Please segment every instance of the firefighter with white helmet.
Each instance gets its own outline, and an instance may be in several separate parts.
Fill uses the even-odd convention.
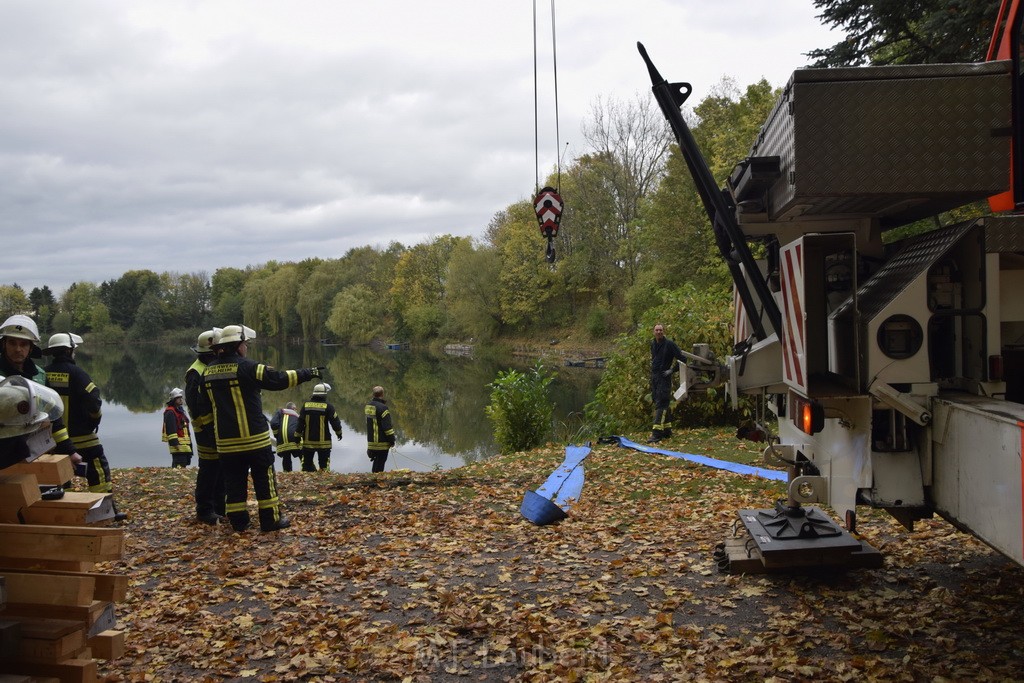
[[[332,441],[330,432],[332,429],[339,442],[342,438],[342,426],[336,408],[326,400],[326,395],[332,387],[324,381],[314,386],[311,398],[304,403],[299,414],[298,429],[302,439],[302,472],[315,472],[314,455],[316,455],[320,471],[329,470]]]
[[[112,493],[113,488],[109,464],[97,432],[102,418],[102,399],[98,388],[85,370],[78,366],[75,360],[76,349],[83,344],[83,338],[75,333],[64,332],[51,335],[44,353],[54,358],[46,368],[46,383],[59,394],[64,402],[64,419],[70,440],[87,465],[86,476],[90,492],[99,493]],[[124,520],[127,515],[118,511],[115,503],[115,520]]]
[[[223,328],[213,345],[217,357],[204,370],[199,414],[212,413],[216,447],[224,473],[226,494],[226,514],[233,528],[240,532],[249,528],[250,520],[247,504],[248,480],[251,475],[258,506],[261,531],[270,532],[290,526],[290,521],[281,515],[274,470],[274,458],[268,421],[263,412],[261,389],[283,390],[321,376],[319,367],[282,371],[248,358],[248,342],[256,337],[255,331],[243,325],[230,325]]]
[[[63,413],[63,404],[58,394],[48,387],[18,375],[0,378],[0,469],[39,454],[52,444],[48,434],[39,434],[44,431],[49,432],[53,422],[58,421]]]
[[[225,494],[223,473],[216,447],[212,413],[201,410],[201,398],[202,376],[208,364],[217,357],[213,347],[221,332],[221,328],[215,327],[199,334],[195,345],[191,348],[198,356],[185,373],[184,400],[191,418],[198,459],[198,469],[195,487],[196,518],[201,522],[212,525],[225,517]]]
[[[163,414],[162,435],[162,440],[168,444],[172,460],[171,468],[186,468],[191,464],[192,450],[189,426],[190,421],[183,407],[184,393],[182,389],[175,387],[170,391]]]
[[[21,376],[42,385],[46,385],[46,371],[32,360],[42,356],[37,325],[29,316],[19,314],[11,316],[0,325],[0,375],[7,377]],[[51,434],[56,445],[54,449],[57,453],[70,455],[76,463],[80,461],[66,429],[64,419],[58,416],[50,425]]]
[[[0,375],[7,376],[18,375],[40,383],[45,383],[45,372],[32,361],[42,356],[39,333],[35,321],[25,315],[11,315],[0,327]]]

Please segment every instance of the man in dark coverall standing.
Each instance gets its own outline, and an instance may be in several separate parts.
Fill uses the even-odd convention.
[[[652,433],[648,440],[650,444],[671,436],[671,417],[670,410],[671,388],[671,377],[676,361],[685,362],[685,358],[677,345],[671,340],[665,337],[663,324],[659,323],[654,326],[654,338],[651,343],[651,394],[654,407],[654,419]]]

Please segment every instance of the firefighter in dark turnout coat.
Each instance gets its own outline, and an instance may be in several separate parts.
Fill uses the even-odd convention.
[[[172,459],[172,468],[186,468],[191,464],[192,452],[192,444],[189,426],[190,421],[182,406],[184,398],[184,391],[178,387],[171,390],[163,412],[162,440],[167,443]]]
[[[198,468],[195,487],[196,516],[199,521],[212,525],[225,516],[225,493],[223,472],[216,448],[212,412],[202,412],[201,405],[202,376],[207,364],[217,358],[212,346],[221,332],[221,328],[213,328],[200,334],[192,350],[197,354],[197,358],[185,373],[185,402],[191,417],[198,458]]]
[[[395,445],[396,439],[391,414],[384,397],[384,389],[380,386],[374,386],[371,399],[364,408],[367,430],[367,454],[372,462],[372,473],[383,472],[390,449]]]
[[[275,412],[270,422],[271,429],[277,444],[276,448],[277,454],[282,460],[282,470],[288,472],[293,471],[292,456],[301,459],[301,450],[302,446],[301,437],[298,430],[298,420],[299,414],[296,410],[296,405],[292,402],[288,402],[284,407]]]
[[[269,424],[262,407],[261,389],[280,390],[293,387],[320,375],[319,368],[281,371],[247,358],[248,342],[256,336],[254,331],[240,324],[224,327],[214,345],[218,357],[204,369],[200,411],[204,414],[204,404],[212,413],[216,448],[224,471],[226,494],[226,514],[234,529],[240,532],[248,528],[250,521],[247,505],[248,481],[250,474],[257,501],[261,531],[268,532],[289,527],[290,521],[280,513]]]
[[[46,383],[60,395],[65,404],[64,419],[68,435],[75,449],[87,464],[86,478],[91,493],[112,493],[113,489],[110,468],[97,432],[102,417],[100,392],[86,371],[75,363],[75,349],[84,342],[81,336],[71,333],[57,333],[50,337],[45,353],[52,356],[53,360],[46,368]],[[114,503],[115,520],[124,520],[127,515],[119,511]]]
[[[20,376],[40,384],[46,385],[46,373],[44,369],[35,364],[33,360],[43,357],[37,325],[30,317],[21,314],[9,317],[0,327],[0,373],[3,377]],[[65,426],[64,418],[60,417],[53,421],[51,428],[52,437],[56,445],[54,452],[77,457]]]
[[[316,472],[313,459],[316,453],[320,470],[328,470],[330,466],[330,455],[332,444],[330,429],[333,429],[335,435],[340,442],[342,438],[342,426],[336,408],[326,400],[326,394],[332,389],[327,382],[315,384],[311,398],[304,403],[299,415],[298,429],[302,440],[302,472]]]

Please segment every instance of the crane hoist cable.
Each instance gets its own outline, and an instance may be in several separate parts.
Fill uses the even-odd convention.
[[[555,22],[555,0],[550,0],[551,10],[552,44],[554,95],[556,151],[556,187],[540,186],[539,159],[539,119],[537,21],[537,1],[533,0],[534,89],[535,137],[535,191],[534,206],[542,236],[547,239],[546,257],[547,263],[555,263],[555,252],[552,239],[557,236],[563,208],[563,202],[559,193],[560,183],[560,143],[558,99],[557,60]]]

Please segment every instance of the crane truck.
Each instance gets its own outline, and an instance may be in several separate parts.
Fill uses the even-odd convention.
[[[795,70],[749,151],[719,188],[680,111],[692,86],[665,81],[640,43],[656,99],[669,122],[712,225],[715,240],[734,280],[735,344],[728,358],[717,359],[706,345],[695,345],[681,373],[676,399],[723,384],[735,404],[741,395],[753,396],[763,429],[773,424],[764,457],[788,469],[787,496],[768,509],[739,511],[733,536],[715,550],[722,571],[781,571],[796,567],[867,567],[880,565],[881,555],[855,535],[858,506],[883,509],[910,530],[914,522],[937,514],[1024,566],[1024,225],[1024,131],[1024,84],[1021,80],[1020,0],[1004,0],[985,63],[874,66]],[[992,215],[939,226],[939,214],[988,199]],[[894,230],[929,218],[936,227],[904,239],[889,239]]]

